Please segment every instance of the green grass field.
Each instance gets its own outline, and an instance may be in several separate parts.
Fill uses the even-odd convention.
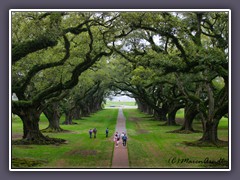
[[[42,166],[36,166],[36,168],[40,167],[49,168],[99,168],[97,167],[105,168],[109,168],[111,164],[113,148],[112,136],[115,130],[116,122],[118,111],[117,109],[113,109],[109,110],[106,109],[98,112],[90,117],[84,118],[80,120],[75,120],[76,125],[60,125],[65,130],[71,131],[67,133],[55,133],[43,134],[52,137],[56,137],[66,139],[69,143],[62,145],[58,146],[54,145],[23,145],[25,146],[16,145],[12,146],[12,158],[26,158],[32,160],[41,160],[45,162]],[[13,118],[12,129],[12,133],[13,137],[19,138],[22,134],[22,121],[18,118]],[[96,127],[98,131],[96,139],[90,139],[88,134],[88,130],[95,127]],[[40,129],[47,128],[48,123],[43,115],[40,122]],[[111,137],[105,138],[105,130],[108,126],[109,130],[109,136]],[[21,166],[16,161],[15,166]]]
[[[12,159],[19,158],[13,161],[13,168],[27,168],[27,163],[19,160],[20,157],[28,162],[32,161],[42,161],[42,163],[29,168],[110,168],[111,164],[114,145],[112,138],[115,130],[118,109],[106,109],[94,114],[90,117],[87,117],[80,120],[75,120],[76,125],[61,125],[62,128],[70,131],[66,133],[55,133],[43,134],[52,137],[56,137],[66,139],[69,143],[61,145],[12,145]],[[127,121],[126,123],[128,136],[128,148],[130,168],[211,168],[213,167],[199,162],[208,159],[215,162],[221,159],[228,160],[228,147],[223,147],[219,148],[215,147],[190,147],[185,145],[182,141],[193,141],[197,140],[201,137],[202,133],[186,134],[167,133],[172,130],[180,128],[180,126],[161,126],[165,123],[154,120],[149,116],[141,113],[136,109],[124,109],[123,111]],[[14,140],[22,137],[22,122],[18,117],[14,117],[12,121],[12,136]],[[219,129],[218,133],[221,140],[228,140],[228,119],[222,119],[219,125]],[[97,139],[89,139],[88,130],[95,127],[98,128]],[[45,117],[41,115],[40,129],[46,128],[48,123]],[[195,129],[201,130],[201,123],[196,121],[194,124]],[[110,131],[109,137],[105,138],[105,130],[107,126]],[[178,111],[178,118],[183,117],[183,111]]]
[[[124,110],[124,113],[127,119],[127,130],[129,138],[128,149],[130,164],[132,168],[177,168],[211,168],[211,165],[204,163],[200,162],[208,159],[213,162],[218,160],[223,161],[228,161],[228,147],[217,148],[219,147],[190,147],[185,145],[182,141],[189,141],[189,142],[197,140],[201,138],[202,134],[203,133],[183,134],[167,133],[170,131],[180,128],[180,126],[163,126],[164,122],[157,121],[152,119],[144,114],[139,113],[139,111],[135,109],[129,110]],[[221,121],[219,125],[219,129],[218,133],[221,140],[228,140],[228,120],[224,118]],[[200,122],[194,122],[194,129],[198,130],[202,130]],[[180,118],[184,115],[180,111],[177,117]],[[226,168],[226,166],[217,166],[221,168]]]

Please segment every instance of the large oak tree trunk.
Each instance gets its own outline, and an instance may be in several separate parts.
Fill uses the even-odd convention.
[[[145,103],[137,99],[136,98],[136,102],[138,106],[138,109],[142,112],[149,114],[151,114],[152,116],[153,112],[151,110],[150,106],[149,106]]]
[[[146,104],[142,104],[141,107],[141,111],[145,113],[147,113],[148,106]]]
[[[73,114],[72,110],[68,110],[70,111],[66,111],[65,114],[65,121],[62,123],[68,125],[70,124],[73,124],[73,120],[72,122],[73,118]]]
[[[153,113],[153,109],[151,107],[147,106],[147,111],[146,109],[147,114],[152,115]]]
[[[184,110],[184,122],[181,128],[180,127],[180,131],[186,131],[195,132],[195,131],[192,126],[193,121],[196,116],[198,113],[198,112],[195,106],[191,105],[193,106],[186,106]]]
[[[174,108],[172,109],[168,112],[167,126],[168,124],[168,126],[175,125],[176,125],[176,121],[175,120],[176,114],[179,108]]]
[[[73,115],[73,119],[77,120],[81,119],[80,111],[81,111],[79,106],[78,106],[74,108]]]
[[[20,117],[23,123],[23,141],[21,141],[21,143],[28,144],[51,144],[64,142],[66,140],[59,139],[55,139],[44,136],[41,132],[39,128],[39,123],[41,111],[35,110],[38,108],[32,107],[25,107],[21,109],[17,115]],[[13,143],[14,145],[14,142]]]
[[[23,139],[25,139],[31,141],[37,140],[40,139],[44,139],[44,137],[40,131],[39,129],[39,125],[40,113],[35,110],[31,108],[24,108],[24,112],[23,110],[19,115],[23,123]]]
[[[49,126],[45,129],[42,131],[53,132],[59,132],[64,131],[60,126],[60,117],[61,117],[58,107],[58,103],[53,103],[53,104],[49,106],[46,109],[45,108],[43,112],[47,118],[49,122]]]
[[[86,117],[90,115],[90,112],[88,107],[85,106],[81,108],[81,115],[82,117]]]
[[[210,142],[216,144],[219,139],[218,138],[217,130],[219,122],[219,120],[214,119],[213,122],[211,122],[207,121],[205,124],[203,135],[201,139],[198,141],[206,142]]]
[[[161,121],[167,121],[167,111],[165,111],[165,110],[161,108],[161,109],[158,110],[160,111],[154,111],[154,118]]]
[[[137,99],[136,98],[136,102],[139,110],[142,112],[144,108],[143,109],[143,104]]]
[[[207,110],[208,114],[204,116],[202,112],[201,116],[202,114],[203,130],[203,135],[200,141],[205,142],[209,142],[215,144],[219,141],[217,132],[220,119],[228,112],[228,105],[225,101],[223,104],[218,104],[216,100],[215,102],[214,96],[213,89],[210,83],[209,82],[206,86],[208,93],[208,98],[209,98]],[[224,94],[226,94],[225,97],[227,97],[227,93]]]

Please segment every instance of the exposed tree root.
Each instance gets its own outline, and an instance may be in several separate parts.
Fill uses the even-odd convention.
[[[158,125],[161,126],[181,126],[178,124],[173,124],[169,125],[166,121],[165,123]]]
[[[40,131],[43,133],[55,133],[62,132],[60,133],[70,132],[67,130],[65,130],[61,128],[56,128],[58,129],[54,128],[51,128],[49,127]]]
[[[179,129],[175,130],[166,132],[169,133],[173,133],[186,134],[199,133],[203,132],[202,131],[196,130],[184,130]]]
[[[70,123],[65,121],[61,124],[64,125],[77,125],[79,123],[73,122]]]
[[[183,143],[188,146],[201,147],[228,147],[229,145],[228,141],[217,140],[216,142],[211,141],[207,141],[197,140],[199,141],[189,142],[184,141]]]
[[[57,138],[50,138],[47,136],[43,138],[30,139],[32,140],[27,139],[15,140],[12,141],[12,145],[51,145],[53,144],[58,145],[67,143],[67,141],[63,139]]]

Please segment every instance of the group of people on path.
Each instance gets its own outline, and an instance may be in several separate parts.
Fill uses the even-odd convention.
[[[118,146],[121,138],[123,146],[126,146],[127,140],[127,136],[125,132],[122,132],[121,134],[117,132],[116,132],[114,136],[114,141],[117,148]]]
[[[125,132],[123,131],[121,134],[117,132],[114,134],[114,141],[117,148],[118,146],[121,138],[123,146],[126,146],[127,140],[127,136]],[[92,133],[94,136],[94,138],[96,138],[97,130],[95,127],[94,129],[90,129],[89,131],[89,135],[91,139],[92,137]],[[106,133],[106,137],[108,137],[109,131],[109,130],[107,127],[105,133]]]
[[[92,138],[92,134],[94,134],[94,138],[96,138],[97,130],[95,127],[94,129],[90,129],[89,131],[89,135],[91,139]]]

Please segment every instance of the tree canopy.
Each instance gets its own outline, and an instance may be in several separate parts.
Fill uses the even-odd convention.
[[[174,125],[176,112],[183,107],[185,111],[185,123],[181,129],[193,131],[191,123],[198,114],[203,124],[203,135],[200,141],[218,142],[217,127],[221,118],[228,114],[228,95],[229,77],[228,73],[229,51],[229,16],[228,12],[206,12],[202,11],[188,12],[62,12],[12,12],[12,92],[17,95],[18,101],[12,101],[12,111],[23,119],[24,134],[22,138],[31,140],[42,139],[46,140],[39,130],[38,125],[39,117],[42,112],[53,114],[53,110],[49,109],[54,103],[58,102],[57,106],[66,114],[66,122],[70,122],[74,115],[83,116],[101,109],[105,100],[112,91],[121,91],[128,92],[131,97],[135,98],[140,110],[153,115],[157,119],[166,121],[166,125]]]

